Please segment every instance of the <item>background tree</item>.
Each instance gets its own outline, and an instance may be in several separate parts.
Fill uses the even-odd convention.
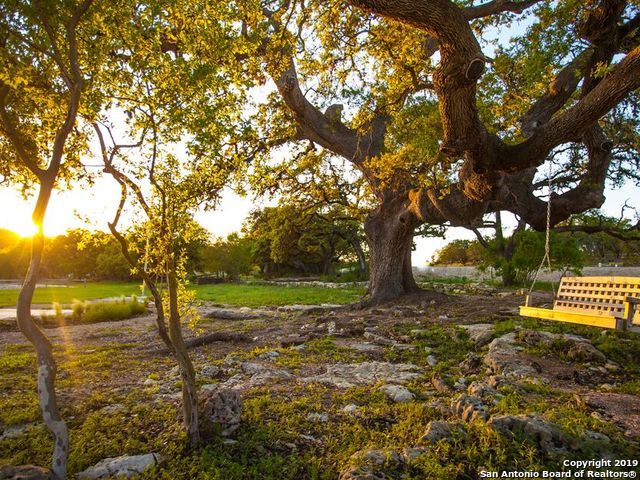
[[[225,239],[219,238],[211,244],[204,247],[202,254],[202,262],[204,271],[217,274],[221,273],[233,281],[238,281],[241,275],[248,275],[252,270],[252,251],[254,243],[252,239],[242,236],[237,233],[231,233]]]
[[[483,262],[485,254],[483,248],[477,240],[471,240],[457,239],[448,243],[434,254],[431,265],[471,265],[475,266],[479,265]]]
[[[306,208],[298,204],[282,204],[276,207],[268,207],[252,212],[244,228],[246,235],[253,242],[253,262],[259,267],[262,274],[266,276],[294,273],[308,275],[334,275],[336,265],[340,262],[355,261],[361,276],[365,274],[363,270],[365,259],[360,244],[361,232],[358,222],[346,215],[343,209],[338,206],[330,208],[319,206],[315,208]]]
[[[263,55],[279,92],[264,109],[272,113],[267,134],[293,143],[305,139],[350,162],[367,182],[374,206],[365,223],[371,259],[371,301],[383,301],[415,288],[410,269],[411,236],[421,224],[474,226],[488,213],[502,210],[513,212],[538,231],[545,228],[545,202],[540,198],[548,183],[538,169],[545,161],[553,162],[552,224],[602,204],[606,178],[629,178],[637,157],[637,120],[634,115],[640,65],[637,34],[638,10],[635,4],[617,0],[554,3],[541,0],[460,5],[452,1],[355,1],[314,3],[266,2],[262,23],[253,23],[249,35],[267,35]],[[517,24],[518,18],[526,18],[509,43],[498,40],[493,46],[482,35]]]

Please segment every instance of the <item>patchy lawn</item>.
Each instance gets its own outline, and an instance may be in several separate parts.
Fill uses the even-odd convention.
[[[62,304],[69,304],[76,300],[87,300],[134,295],[140,295],[141,292],[140,283],[136,282],[89,282],[85,284],[72,284],[68,286],[50,286],[37,288],[34,293],[33,304],[44,304],[49,305],[55,302]],[[2,289],[0,292],[0,307],[8,307],[16,305],[19,292],[19,289]]]
[[[358,301],[364,293],[364,287],[354,287],[330,288],[311,286],[286,286],[267,284],[218,284],[214,285],[195,285],[198,299],[217,303],[237,306],[256,307],[268,305],[276,306],[296,304],[345,304]]]

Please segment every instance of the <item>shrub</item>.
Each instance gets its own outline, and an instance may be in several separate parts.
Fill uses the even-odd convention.
[[[61,303],[55,302],[52,305],[52,306],[55,312],[55,320],[61,323],[63,322],[65,318],[63,312]]]
[[[145,313],[147,309],[147,305],[139,302],[136,296],[130,300],[122,299],[114,301],[107,301],[92,303],[87,303],[81,318],[81,323],[92,323],[104,321],[121,320]]]
[[[86,307],[86,302],[83,302],[78,300],[74,300],[72,304],[72,318],[75,319],[80,320],[82,317],[85,311]]]

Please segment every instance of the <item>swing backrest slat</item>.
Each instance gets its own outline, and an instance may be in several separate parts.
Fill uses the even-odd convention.
[[[558,290],[554,304],[554,310],[559,311],[578,312],[611,316],[619,318],[626,318],[627,312],[626,296],[640,298],[640,277],[563,277]],[[636,311],[634,319],[640,320],[640,312]]]

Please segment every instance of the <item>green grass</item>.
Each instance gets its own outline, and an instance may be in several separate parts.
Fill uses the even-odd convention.
[[[256,307],[268,305],[313,304],[329,303],[334,304],[344,304],[358,301],[364,293],[364,287],[354,287],[332,288],[305,286],[300,287],[273,285],[220,284],[216,285],[199,285],[195,287],[198,299],[237,306]]]
[[[33,304],[51,304],[55,302],[61,304],[69,304],[76,300],[86,300],[135,295],[140,295],[140,284],[132,282],[90,282],[86,284],[73,284],[69,286],[56,286],[37,288],[34,293]],[[8,289],[6,290],[0,290],[0,307],[16,306],[19,289]]]
[[[193,286],[197,293],[197,299],[238,306],[256,307],[265,305],[312,304],[330,303],[343,304],[358,301],[364,293],[364,287],[354,287],[332,288],[305,286],[300,287],[273,285],[220,284],[216,285],[199,285]],[[54,303],[69,305],[75,300],[80,301],[104,298],[136,295],[140,295],[140,284],[131,282],[99,282],[83,285],[72,285],[68,287],[53,287],[37,288],[34,295],[33,304],[44,304],[49,305]],[[14,289],[0,290],[0,307],[16,306],[19,289]]]

